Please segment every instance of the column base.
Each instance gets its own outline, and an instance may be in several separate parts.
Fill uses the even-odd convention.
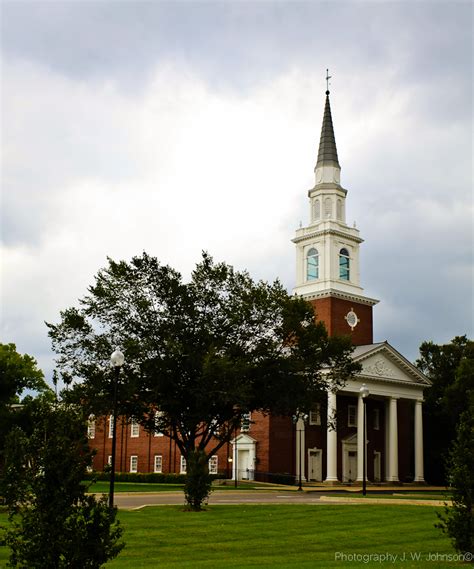
[[[325,485],[330,486],[340,485],[342,483],[337,479],[327,479],[323,481],[324,486]]]

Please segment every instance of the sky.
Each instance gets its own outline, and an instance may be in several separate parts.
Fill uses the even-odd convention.
[[[76,305],[108,258],[129,260],[145,251],[188,276],[204,250],[239,269],[247,269],[255,279],[281,280],[290,293],[295,283],[295,247],[291,242],[297,227],[309,223],[308,189],[312,188],[323,112],[326,68],[330,74],[331,106],[343,186],[348,190],[346,208],[348,225],[355,221],[361,233],[361,283],[367,296],[381,300],[374,310],[374,341],[386,340],[413,362],[423,340],[445,343],[457,335],[473,336],[472,53],[472,6],[470,2],[242,1],[14,1],[1,0],[1,343],[15,343],[19,352],[33,355],[50,380],[55,361],[44,322],[59,322],[61,310]]]

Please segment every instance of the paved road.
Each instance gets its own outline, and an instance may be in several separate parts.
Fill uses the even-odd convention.
[[[423,500],[422,496],[412,499],[385,498],[382,492],[370,499],[366,499],[359,495],[337,496],[332,496],[330,492],[320,491],[301,492],[295,491],[283,490],[251,491],[234,491],[230,490],[213,492],[208,502],[213,505],[224,504],[307,504],[319,505],[328,504],[344,504],[348,505],[367,504],[404,505],[439,506],[444,504],[444,500]],[[115,504],[121,509],[138,509],[150,505],[184,505],[184,496],[182,492],[163,492],[154,494],[148,493],[115,493]]]
[[[292,503],[315,504],[331,503],[330,500],[326,501],[323,495],[315,492],[310,493],[293,491],[265,491],[261,492],[255,491],[227,491],[213,492],[210,497],[209,504],[279,504]],[[115,503],[119,508],[128,509],[135,509],[150,505],[180,505],[184,504],[184,496],[182,492],[162,492],[154,494],[127,494],[119,493],[115,494]],[[349,499],[339,503],[350,503]]]

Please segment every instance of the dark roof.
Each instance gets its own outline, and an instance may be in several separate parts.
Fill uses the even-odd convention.
[[[330,106],[329,97],[329,90],[326,93],[326,100],[321,133],[318,156],[316,167],[324,165],[328,165],[340,167],[338,160],[337,150],[336,146],[333,126]]]

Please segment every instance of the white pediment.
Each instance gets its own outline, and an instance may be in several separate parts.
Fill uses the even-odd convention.
[[[256,439],[255,439],[244,433],[242,433],[237,436],[237,439],[232,440],[230,444],[235,444],[236,440],[238,445],[238,446],[247,445],[253,445],[256,443]]]
[[[362,365],[361,376],[384,381],[392,381],[423,386],[431,385],[429,381],[416,367],[403,357],[400,353],[387,343],[375,344],[368,346],[362,346],[355,349],[353,359]]]

